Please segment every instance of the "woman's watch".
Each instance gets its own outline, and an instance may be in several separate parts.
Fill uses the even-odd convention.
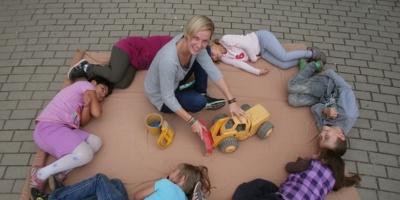
[[[228,104],[233,104],[231,103],[237,102],[236,99],[237,98],[233,98],[229,100],[228,99]]]

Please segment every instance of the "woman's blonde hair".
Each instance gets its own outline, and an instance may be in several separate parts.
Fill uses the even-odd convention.
[[[210,188],[211,190],[210,180],[208,176],[208,168],[204,166],[194,166],[190,164],[184,163],[180,163],[177,168],[180,170],[177,176],[180,178],[184,176],[185,176],[185,181],[182,187],[182,189],[185,193],[188,198],[191,199],[196,184],[200,181],[202,185],[202,191],[209,194],[211,193]]]
[[[210,38],[213,35],[215,28],[213,21],[207,17],[203,15],[195,15],[187,22],[184,28],[184,34],[186,38],[192,39],[196,33],[197,33],[200,31],[210,30],[211,32]]]

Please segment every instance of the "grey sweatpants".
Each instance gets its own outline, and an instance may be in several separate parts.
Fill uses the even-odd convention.
[[[130,56],[125,53],[124,51],[117,47],[113,46],[111,53],[111,57],[110,60],[109,65],[104,66],[95,64],[90,64],[87,70],[88,79],[94,76],[99,76],[103,77],[109,81],[114,84],[114,88],[125,88],[129,86],[132,82],[134,78],[137,68],[131,65],[130,60]]]

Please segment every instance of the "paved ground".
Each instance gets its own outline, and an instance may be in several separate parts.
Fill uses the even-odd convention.
[[[186,20],[194,14],[203,14],[212,18],[217,27],[215,38],[227,33],[241,34],[260,29],[272,30],[282,42],[302,42],[309,46],[317,46],[323,49],[328,56],[327,68],[332,68],[339,72],[354,88],[360,110],[360,116],[355,126],[349,135],[349,150],[345,156],[347,168],[353,173],[359,173],[364,181],[357,189],[362,199],[400,199],[400,78],[400,61],[399,57],[400,43],[400,0],[394,0],[269,0],[134,0],[0,0],[0,191],[0,199],[19,199],[30,165],[35,155],[36,147],[32,140],[33,120],[60,88],[75,49],[102,51],[110,50],[113,43],[124,37],[134,35],[145,36],[161,34],[174,35],[180,31]]]

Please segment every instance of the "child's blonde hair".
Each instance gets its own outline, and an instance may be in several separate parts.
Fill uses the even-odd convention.
[[[211,193],[210,188],[211,188],[209,176],[208,178],[208,168],[204,166],[194,166],[190,164],[184,163],[182,163],[178,165],[179,172],[178,177],[180,178],[184,176],[185,176],[185,181],[182,187],[182,189],[185,193],[188,198],[191,198],[196,184],[200,181],[202,185],[202,191],[209,194]]]
[[[211,32],[210,38],[213,35],[215,28],[213,21],[207,17],[203,15],[195,15],[187,22],[184,28],[184,34],[186,38],[192,39],[196,33],[197,33],[200,31],[210,30]]]

